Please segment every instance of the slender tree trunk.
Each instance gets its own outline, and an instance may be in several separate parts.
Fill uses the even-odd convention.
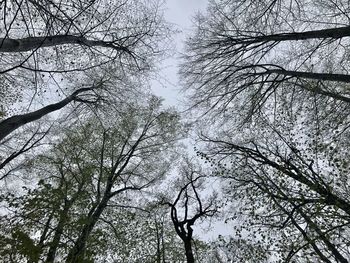
[[[158,225],[156,218],[154,221],[156,230],[157,246],[156,259],[157,257],[156,261],[157,263],[161,263],[161,241]]]
[[[110,48],[121,51],[129,52],[127,48],[117,45],[113,43],[99,40],[89,40],[84,37],[80,36],[66,35],[54,35],[56,36],[34,37],[29,37],[20,39],[0,38],[0,53],[4,52],[9,53],[32,51],[44,47],[51,47],[66,44],[73,44],[82,45],[90,47],[96,46]]]
[[[50,214],[48,219],[45,225],[43,232],[40,237],[38,244],[39,247],[42,247],[47,236],[47,232],[48,233],[50,229],[50,225],[53,218],[54,213],[52,211],[51,214]]]
[[[50,244],[49,249],[45,263],[53,263],[55,259],[57,249],[60,242],[61,237],[63,233],[64,227],[67,221],[67,218],[68,212],[71,206],[71,202],[66,202],[63,210],[60,214],[59,219],[58,225],[57,225],[53,239],[51,243]]]
[[[162,223],[161,239],[162,255],[162,263],[166,263],[166,259],[165,254],[166,249],[164,239],[164,217]]]
[[[61,101],[57,103],[51,104],[40,109],[36,111],[24,114],[12,116],[0,122],[0,141],[8,135],[17,129],[26,124],[34,121],[39,119],[48,114],[61,109],[71,102],[75,100],[77,95],[85,91],[91,90],[91,88],[84,88],[76,91],[71,95],[67,97]]]

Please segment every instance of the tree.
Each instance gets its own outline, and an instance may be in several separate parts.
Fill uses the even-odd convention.
[[[212,155],[221,158],[221,163],[226,163],[225,168],[221,167],[218,171],[228,182],[228,187],[225,187],[228,200],[240,200],[240,204],[234,207],[232,220],[243,217],[244,221],[237,228],[237,235],[241,236],[243,232],[247,233],[251,242],[261,242],[270,246],[267,251],[277,250],[283,260],[315,258],[315,253],[322,261],[330,262],[331,257],[345,263],[349,255],[347,250],[348,236],[348,208],[349,203],[346,197],[347,190],[340,184],[333,185],[330,179],[333,174],[335,180],[344,180],[342,173],[336,173],[334,169],[329,172],[319,171],[313,166],[311,158],[306,160],[306,154],[301,151],[297,153],[292,152],[288,154],[279,152],[275,144],[259,145],[252,143],[250,147],[230,144],[226,141],[214,141],[216,154],[210,151]]]
[[[197,154],[215,166],[219,177],[224,178],[227,201],[233,203],[231,220],[237,223],[237,237],[255,245],[263,243],[267,252],[286,262],[307,262],[317,260],[324,262],[348,262],[349,256],[348,244],[349,236],[349,182],[347,174],[348,145],[348,111],[349,107],[348,86],[349,79],[346,52],[348,45],[347,9],[348,3],[344,1],[264,1],[211,1],[207,15],[199,15],[197,19],[197,32],[188,42],[182,73],[190,93],[191,105],[203,116],[198,126],[198,134],[202,143]],[[202,123],[210,123],[210,130]]]
[[[204,178],[202,171],[198,170],[191,161],[186,159],[180,168],[181,175],[185,180],[185,182],[178,191],[174,201],[171,202],[162,200],[162,202],[170,206],[170,210],[171,220],[174,226],[176,232],[183,242],[186,258],[186,262],[190,263],[194,263],[195,259],[193,249],[193,227],[196,221],[202,220],[208,217],[213,217],[218,211],[215,196],[213,196],[207,201],[205,203],[199,193],[199,189],[201,186],[200,180]]]
[[[3,34],[0,51],[5,62],[9,63],[8,55],[15,59],[18,54],[17,60],[13,60],[11,64],[7,64],[1,72],[5,73],[18,68],[32,71],[43,72],[58,72],[86,70],[112,61],[123,64],[125,68],[131,68],[134,62],[138,68],[145,69],[154,56],[158,46],[154,41],[162,35],[166,29],[162,22],[158,1],[137,2],[129,1],[113,2],[102,0],[85,2],[81,0],[38,2],[27,0],[20,3],[13,1],[6,1],[1,4],[3,25]],[[43,59],[48,58],[52,64],[53,68],[42,68],[48,62],[38,60],[35,64],[31,63],[30,59],[39,59],[41,55]],[[56,62],[49,57],[53,54],[49,52],[47,57],[43,51],[52,51],[47,47],[53,47],[56,54]],[[89,59],[92,65],[83,65],[88,62],[84,59]],[[65,61],[71,61],[64,65]],[[31,53],[22,53],[28,51]]]
[[[116,238],[119,242],[108,245],[109,249],[108,256],[113,258],[114,262],[147,262],[151,263],[155,262],[159,263],[170,262],[182,262],[183,258],[183,251],[182,244],[175,232],[171,221],[168,216],[168,209],[165,208],[150,202],[149,205],[141,205],[133,208],[125,206],[123,213],[120,213],[120,217],[125,218],[125,211],[129,211],[132,216],[127,218],[124,223],[119,223],[115,225],[113,233],[116,233]]]
[[[50,129],[47,130],[43,132],[40,131],[40,129],[36,129],[29,139],[25,139],[23,145],[21,145],[19,149],[14,149],[16,150],[10,149],[14,152],[11,153],[6,157],[0,160],[1,161],[0,166],[0,170],[2,170],[1,176],[0,179],[1,180],[5,179],[10,174],[19,167],[22,166],[17,164],[9,169],[4,169],[7,165],[11,163],[13,160],[29,151],[34,149],[39,146],[41,146],[43,140],[46,136],[48,132]],[[0,145],[4,147],[4,143]],[[6,149],[5,152],[7,152]]]
[[[40,137],[29,133],[28,125],[44,126],[37,121],[46,122],[48,127],[56,125],[58,116],[66,115],[65,124],[73,121],[72,116],[78,117],[91,111],[102,110],[128,99],[131,93],[136,94],[144,90],[147,84],[150,72],[154,71],[155,62],[165,52],[170,31],[163,17],[160,1],[110,1],[106,0],[90,1],[79,0],[69,1],[37,1],[27,0],[18,2],[13,0],[0,2],[1,23],[0,28],[0,95],[0,138],[2,173],[8,177],[8,171],[20,163],[25,153],[33,152],[33,147],[28,147]],[[40,130],[41,134],[49,135],[46,131]],[[37,149],[41,144],[35,143]],[[42,142],[47,141],[43,137]],[[23,141],[24,136],[28,139]],[[5,164],[8,168],[4,169]],[[56,112],[65,109],[59,113]]]
[[[349,28],[347,24],[348,18],[345,11],[346,3],[337,4],[333,1],[326,1],[320,0],[301,4],[297,1],[284,2],[271,0],[263,3],[246,0],[232,1],[211,1],[207,16],[199,15],[197,19],[197,33],[188,40],[185,61],[182,70],[182,74],[188,86],[192,88],[191,97],[193,102],[209,109],[215,105],[215,109],[230,110],[235,103],[251,114],[259,110],[262,105],[272,100],[273,95],[286,85],[294,87],[290,91],[298,90],[304,94],[318,94],[349,103],[346,85],[350,80],[347,74],[346,57],[346,48],[348,44]],[[309,9],[316,10],[317,17],[310,14]],[[308,30],[299,31],[301,27]]]
[[[101,258],[104,253],[110,249],[108,243],[122,233],[116,232],[117,236],[111,236],[110,231],[117,227],[118,222],[122,222],[128,226],[127,216],[124,220],[122,215],[118,215],[123,206],[130,206],[137,205],[136,199],[140,198],[143,191],[161,180],[169,170],[171,161],[174,157],[173,151],[181,134],[181,126],[177,113],[160,109],[160,99],[152,97],[142,105],[131,105],[117,115],[114,122],[103,124],[103,121],[95,117],[67,131],[59,144],[47,152],[38,159],[33,161],[32,172],[40,177],[39,186],[27,191],[21,195],[5,199],[13,211],[2,217],[3,225],[10,229],[1,233],[3,242],[9,243],[1,251],[4,260],[19,260],[23,257],[30,261],[33,256],[25,251],[16,249],[15,244],[21,245],[22,239],[10,233],[14,233],[15,229],[19,229],[36,250],[35,256],[46,262],[54,262],[54,260],[64,260],[68,262],[88,262],[95,259]],[[162,161],[158,160],[162,153]]]
[[[0,5],[3,23],[0,38],[0,55],[1,66],[0,77],[2,82],[1,93],[4,98],[1,104],[2,116],[11,115],[19,109],[11,108],[15,102],[17,107],[21,106],[20,111],[28,112],[32,106],[37,107],[44,95],[49,94],[50,98],[63,96],[67,98],[57,103],[47,106],[38,111],[17,115],[2,122],[3,126],[20,118],[26,120],[19,123],[34,121],[42,115],[53,112],[47,108],[60,109],[72,101],[87,102],[76,98],[77,94],[92,90],[99,96],[104,95],[105,89],[97,88],[106,80],[104,72],[103,78],[97,79],[86,78],[86,75],[99,75],[95,70],[106,71],[114,71],[115,79],[123,80],[126,84],[132,78],[144,77],[146,72],[152,69],[154,61],[164,50],[163,43],[168,31],[159,9],[160,5],[159,1],[125,1],[113,2],[104,0],[94,1],[47,1],[42,2],[27,0],[22,2],[12,1],[3,1]],[[1,139],[10,132],[8,127],[0,127],[3,132]],[[82,83],[87,87],[81,88]],[[15,126],[20,126],[16,121]]]

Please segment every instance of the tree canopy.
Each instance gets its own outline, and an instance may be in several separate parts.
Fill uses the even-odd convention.
[[[349,5],[344,1],[239,1],[211,1],[206,14],[199,14],[196,19],[196,31],[188,40],[181,73],[193,107],[198,117],[198,138],[202,142],[197,154],[215,167],[216,172],[226,183],[223,189],[226,194],[227,201],[232,207],[232,218],[238,236],[258,246],[263,243],[265,251],[271,255],[269,261],[278,260],[285,262],[348,262],[350,256],[348,248],[349,215],[348,142],[349,79],[347,58],[349,37],[348,16]]]
[[[72,0],[4,0],[0,5],[0,262],[147,262],[151,263],[180,262],[194,263],[253,262],[269,263],[280,262],[350,262],[350,195],[349,164],[350,78],[349,72],[350,2],[343,0],[229,0],[209,0],[206,11],[196,13],[179,62],[180,85],[186,97],[181,109],[164,106],[163,100],[151,91],[152,78],[157,77],[163,59],[171,56],[176,29],[164,16],[166,5],[160,0]],[[205,237],[218,221],[228,232]]]

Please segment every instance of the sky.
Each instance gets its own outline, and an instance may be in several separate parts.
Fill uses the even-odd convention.
[[[207,0],[166,0],[165,9],[165,17],[167,21],[173,24],[176,29],[180,30],[180,33],[176,34],[174,38],[176,47],[176,51],[174,57],[166,59],[163,63],[161,73],[160,71],[161,78],[152,82],[152,89],[155,94],[164,98],[165,100],[165,104],[171,106],[179,106],[179,103],[183,97],[180,90],[179,79],[177,75],[179,59],[179,56],[183,50],[183,43],[187,35],[191,33],[192,29],[192,20],[197,12],[206,10]]]
[[[176,51],[174,57],[166,59],[163,63],[161,72],[160,73],[162,80],[155,80],[152,84],[152,89],[155,94],[164,98],[164,102],[165,106],[178,106],[181,110],[181,100],[184,99],[180,91],[181,87],[179,84],[179,79],[177,75],[178,67],[180,61],[179,57],[183,49],[183,44],[186,37],[193,31],[192,20],[196,13],[201,12],[205,12],[207,5],[207,0],[167,0],[165,8],[165,17],[168,22],[174,24],[175,28],[181,31],[180,33],[175,36]],[[194,233],[204,239],[209,240],[215,239],[219,235],[226,235],[232,232],[232,226],[226,224],[222,220],[210,222],[210,227],[208,224],[199,226],[194,224]]]

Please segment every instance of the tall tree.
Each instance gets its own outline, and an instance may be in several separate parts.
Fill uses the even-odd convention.
[[[46,262],[52,262],[63,259],[68,262],[86,262],[100,257],[110,248],[101,237],[114,242],[108,238],[113,238],[105,228],[116,227],[117,221],[126,222],[117,218],[118,207],[138,205],[135,199],[140,198],[143,191],[162,179],[169,170],[177,142],[182,135],[181,126],[177,113],[160,109],[160,99],[152,97],[143,105],[131,105],[126,107],[125,111],[119,113],[113,122],[109,121],[104,123],[96,117],[86,121],[81,127],[77,127],[66,132],[61,142],[52,150],[47,152],[33,164],[33,173],[37,172],[42,179],[38,188],[33,190],[29,190],[27,194],[16,197],[17,201],[13,202],[9,199],[10,209],[17,207],[14,212],[2,217],[5,226],[10,220],[13,226],[9,225],[9,232],[2,232],[2,240],[11,244],[2,248],[3,259],[20,258],[24,257],[30,260],[31,255],[22,250],[17,250],[14,246],[23,241],[11,235],[17,226],[28,241],[35,247],[37,252],[35,256]],[[36,236],[32,233],[41,233]],[[162,157],[160,162],[160,153]]]
[[[214,104],[216,109],[224,110],[233,108],[233,103],[253,113],[269,100],[277,89],[283,89],[284,84],[291,85],[300,92],[307,94],[311,93],[329,97],[335,100],[349,102],[349,97],[347,93],[347,84],[350,80],[347,74],[346,51],[349,35],[348,18],[345,10],[348,4],[342,1],[337,5],[322,0],[314,1],[307,1],[301,5],[296,1],[283,2],[279,1],[267,1],[263,3],[246,0],[236,1],[211,1],[209,6],[207,15],[197,15],[197,32],[189,39],[182,72],[188,86],[192,87],[191,97],[194,102],[210,109]],[[320,17],[310,14],[309,10],[314,10]]]
[[[0,158],[7,161],[1,163],[9,167],[3,173],[8,175],[8,170],[12,170],[11,164],[20,159],[24,149],[33,149],[26,147],[41,137],[23,131],[32,123],[38,124],[38,120],[49,122],[48,114],[57,120],[57,111],[63,109],[70,114],[68,120],[84,109],[93,110],[128,99],[131,89],[135,94],[144,88],[149,76],[148,73],[154,70],[155,61],[160,58],[165,51],[170,31],[167,24],[164,20],[160,1],[134,1],[130,0],[120,1],[109,1],[105,0],[91,1],[78,0],[70,1],[34,1],[30,0],[18,1],[10,1],[0,2],[0,94],[2,98],[0,102]],[[28,138],[23,144],[18,138]]]
[[[98,81],[84,77],[98,67],[103,71],[114,71],[115,78],[127,82],[127,78],[134,78],[145,76],[145,72],[153,68],[154,61],[164,50],[164,40],[168,32],[167,26],[163,20],[159,1],[120,1],[114,2],[102,0],[96,1],[26,1],[4,1],[0,4],[2,15],[0,42],[0,63],[1,93],[3,97],[1,104],[2,115],[13,115],[18,109],[11,107],[14,102],[17,107],[22,105],[21,111],[27,111],[33,106],[38,109],[37,103],[46,95],[50,97],[64,96],[70,98],[74,92],[82,91],[81,84],[91,87]],[[97,93],[101,94],[101,89],[94,89]]]
[[[237,225],[237,237],[256,245],[263,242],[268,253],[274,251],[274,257],[287,262],[304,262],[316,260],[324,262],[348,262],[349,256],[348,244],[349,236],[349,182],[347,174],[349,145],[348,140],[349,103],[348,88],[349,83],[347,49],[349,41],[348,28],[348,15],[349,3],[345,1],[259,1],[240,0],[236,1],[211,1],[206,15],[198,15],[197,20],[197,32],[189,38],[182,73],[190,94],[191,106],[198,110],[202,116],[198,134],[203,143],[198,154],[217,167],[217,174],[224,179],[227,199],[232,203],[232,219]]]

